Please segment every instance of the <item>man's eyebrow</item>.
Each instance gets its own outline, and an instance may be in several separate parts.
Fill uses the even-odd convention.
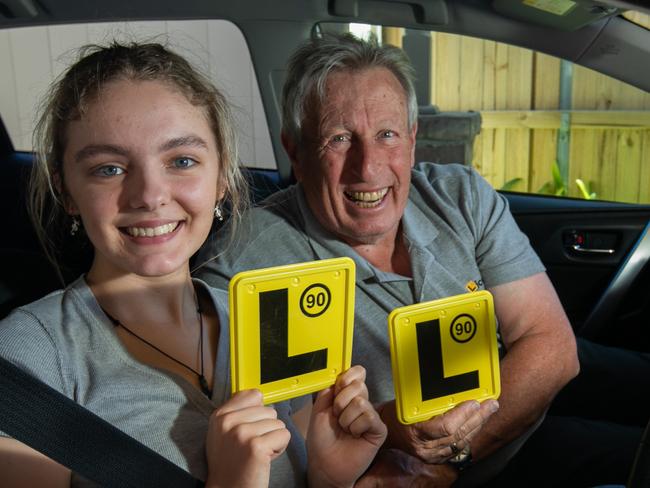
[[[174,138],[167,141],[160,146],[159,149],[162,152],[173,149],[178,147],[182,147],[191,146],[206,149],[208,149],[208,145],[206,141],[202,138],[198,136],[192,135],[188,135],[180,137]]]
[[[95,145],[89,145],[84,147],[76,153],[74,158],[76,162],[80,162],[87,158],[93,157],[98,154],[111,154],[123,156],[127,155],[127,150],[123,147],[107,144],[99,144]]]

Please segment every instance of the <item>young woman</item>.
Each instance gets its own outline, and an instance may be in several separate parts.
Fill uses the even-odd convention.
[[[79,59],[52,88],[37,129],[38,162],[33,179],[31,209],[41,237],[47,244],[61,231],[85,234],[95,250],[90,270],[66,288],[13,312],[0,326],[0,354],[214,487],[296,486],[309,479],[310,486],[350,486],[365,471],[385,437],[385,427],[368,401],[363,369],[355,366],[340,376],[335,386],[320,393],[314,402],[306,444],[292,421],[291,401],[265,408],[259,391],[243,391],[230,398],[227,303],[226,294],[190,277],[189,260],[209,234],[213,221],[227,203],[235,219],[243,200],[232,119],[223,96],[182,58],[156,43],[87,48]],[[0,437],[0,466],[4,486],[73,486],[84,483],[72,472],[9,437]]]

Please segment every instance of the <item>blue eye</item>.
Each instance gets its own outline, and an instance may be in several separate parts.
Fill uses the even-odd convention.
[[[95,175],[96,174],[103,177],[109,177],[121,175],[125,172],[124,169],[117,166],[111,165],[107,165],[99,168],[95,171]]]
[[[391,130],[385,130],[381,132],[380,135],[383,138],[391,138],[395,136],[395,132]]]
[[[194,159],[187,157],[182,157],[174,159],[172,163],[174,167],[181,169],[183,169],[191,167],[197,164],[197,163]]]

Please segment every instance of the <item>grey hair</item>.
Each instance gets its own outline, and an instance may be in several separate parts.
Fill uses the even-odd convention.
[[[137,43],[123,44],[113,42],[106,46],[90,45],[80,48],[78,60],[53,83],[41,104],[40,114],[33,137],[36,154],[36,164],[33,169],[30,184],[29,212],[47,256],[59,271],[60,248],[71,221],[65,210],[67,195],[63,162],[68,124],[82,116],[90,104],[100,97],[105,86],[113,80],[160,81],[180,91],[190,103],[203,110],[214,135],[220,160],[220,176],[217,185],[225,190],[224,202],[235,224],[249,201],[247,184],[239,168],[235,123],[228,103],[222,93],[200,72],[184,58],[158,43]]]
[[[408,125],[411,129],[417,120],[418,108],[414,85],[415,72],[404,50],[391,45],[380,45],[376,38],[364,41],[351,34],[328,34],[318,38],[313,38],[298,48],[289,60],[287,78],[284,85],[282,96],[282,131],[295,142],[300,142],[302,137],[302,124],[305,119],[307,102],[312,95],[316,95],[321,102],[324,98],[327,80],[329,75],[335,72],[345,70],[355,71],[373,68],[386,68],[396,77],[404,90],[407,102]]]

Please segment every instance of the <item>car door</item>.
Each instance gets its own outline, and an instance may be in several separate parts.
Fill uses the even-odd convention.
[[[506,193],[513,213],[520,227],[528,236],[532,245],[544,263],[574,328],[578,335],[608,344],[619,345],[640,350],[648,350],[650,340],[647,315],[650,290],[650,269],[647,265],[650,257],[650,237],[647,232],[650,219],[650,206]]]

